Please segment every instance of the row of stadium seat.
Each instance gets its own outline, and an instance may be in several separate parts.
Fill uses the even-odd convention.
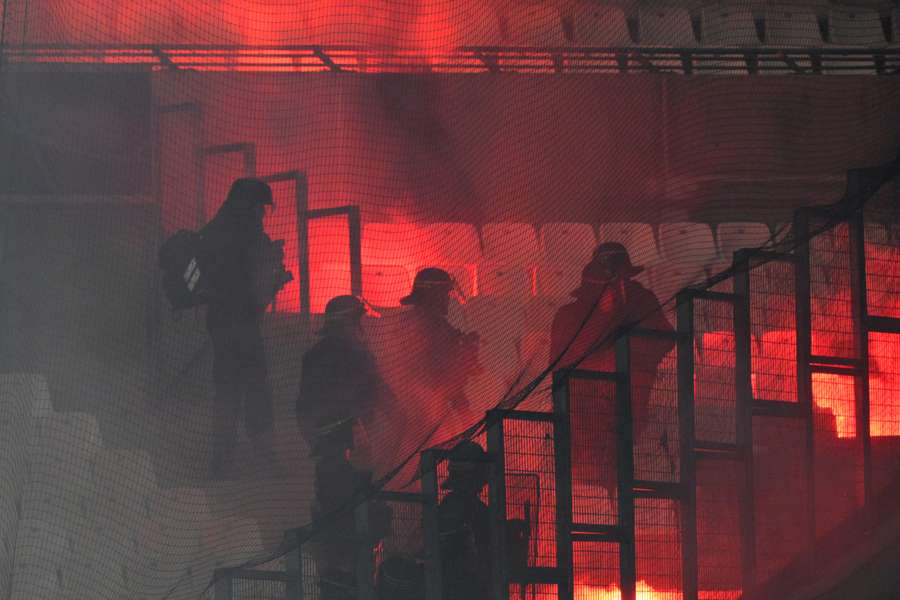
[[[658,226],[658,239],[652,225],[645,223],[604,223],[596,230],[587,223],[548,223],[536,229],[529,223],[488,223],[479,232],[473,225],[463,223],[401,224],[372,223],[364,225],[362,238],[363,294],[375,306],[396,306],[400,298],[409,291],[415,272],[426,266],[439,266],[453,273],[466,295],[524,298],[534,296],[565,298],[578,284],[581,270],[590,258],[598,243],[616,241],[627,247],[633,263],[648,268],[641,280],[667,297],[681,286],[698,281],[717,266],[730,262],[731,253],[740,248],[762,246],[772,237],[769,227],[762,223],[735,222],[719,224],[715,237],[712,229],[705,223],[666,223]],[[345,228],[313,223],[310,228],[311,284],[314,313],[322,312],[326,299],[349,291],[349,261]]]
[[[706,7],[701,11],[699,40],[695,33],[691,15],[686,9],[678,7],[641,7],[637,13],[637,37],[631,34],[625,13],[617,7],[596,5],[576,9],[573,14],[562,15],[552,6],[545,4],[516,4],[499,16],[486,15],[464,33],[463,45],[493,45],[504,44],[518,46],[556,47],[569,46],[618,47],[629,46],[694,47],[700,45],[711,47],[746,47],[761,46],[817,47],[826,44],[817,14],[809,7],[771,5],[765,8],[761,19],[763,34],[761,38],[753,12],[748,5],[722,5]],[[878,47],[888,43],[879,13],[871,8],[842,6],[832,6],[827,15],[827,27],[824,32],[828,43],[837,46]],[[894,9],[892,41],[900,41],[900,9]]]
[[[203,488],[159,488],[149,456],[145,451],[104,448],[96,418],[85,413],[61,413],[52,411],[45,381],[40,376],[4,375],[0,380],[0,538],[0,596],[13,599],[54,598],[160,598],[178,583],[174,598],[197,598],[209,582],[215,569],[260,556],[262,545],[256,521],[241,518],[215,519]]]
[[[364,226],[362,240],[363,294],[372,305],[383,307],[397,306],[400,298],[408,293],[416,272],[426,266],[440,266],[454,275],[466,296],[484,296],[524,301],[534,296],[557,301],[566,299],[579,283],[580,273],[598,243],[618,240],[627,248],[634,264],[647,267],[638,279],[653,290],[661,300],[666,300],[686,285],[695,283],[729,266],[733,252],[739,249],[758,247],[768,242],[774,235],[764,223],[733,222],[720,224],[714,231],[704,223],[665,223],[657,226],[658,235],[648,223],[604,223],[596,230],[586,223],[548,223],[537,229],[526,223],[491,223],[484,225],[479,233],[473,225],[464,223],[400,224],[371,223]],[[311,285],[314,313],[321,313],[327,300],[336,295],[349,293],[350,279],[346,227],[334,227],[332,222],[326,229],[311,225]],[[888,233],[881,226],[869,224],[870,245],[883,239]],[[779,224],[775,235],[782,235],[787,229]]]
[[[664,47],[740,47],[765,45],[804,47],[824,45],[873,47],[900,41],[900,8],[893,12],[891,40],[887,40],[880,14],[871,8],[833,5],[824,16],[826,27],[820,27],[819,15],[810,7],[771,4],[755,15],[747,4],[726,3],[704,7],[700,13],[698,36],[689,10],[675,6],[640,6],[631,29],[626,13],[618,7],[587,2],[561,13],[552,3],[510,3],[500,12],[490,3],[456,3],[435,11],[426,25],[434,28],[429,43],[436,46],[621,47],[637,46]],[[271,30],[230,22],[221,9],[211,6],[193,12],[191,20],[183,17],[184,8],[176,2],[154,11],[135,11],[124,7],[115,11],[113,39],[132,42],[185,43],[204,31],[204,43],[255,43],[363,45],[410,42],[401,38],[400,28],[383,26],[399,18],[387,8],[379,8],[361,1],[350,1],[317,15],[299,10],[273,8]],[[59,31],[39,31],[44,25],[37,21],[34,40],[58,41]],[[73,32],[79,42],[97,42],[97,31]],[[217,35],[211,40],[209,31]]]

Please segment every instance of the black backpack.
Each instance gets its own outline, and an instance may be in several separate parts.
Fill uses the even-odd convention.
[[[159,251],[158,257],[159,265],[163,272],[162,284],[163,290],[173,310],[178,310],[199,306],[207,302],[204,291],[205,280],[203,273],[201,254],[202,237],[200,233],[188,230],[180,230],[165,241]]]

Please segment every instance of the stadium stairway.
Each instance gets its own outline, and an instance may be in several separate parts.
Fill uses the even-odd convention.
[[[97,419],[85,413],[53,411],[44,377],[28,374],[0,375],[0,589],[0,597],[13,599],[156,598],[198,598],[216,570],[262,557],[279,540],[286,523],[262,525],[253,520],[253,506],[268,507],[273,514],[293,514],[291,507],[274,511],[271,504],[248,495],[250,489],[265,489],[268,497],[295,498],[297,494],[281,493],[278,486],[302,490],[306,484],[288,479],[263,485],[257,482],[160,488],[149,454],[145,451],[105,448]]]

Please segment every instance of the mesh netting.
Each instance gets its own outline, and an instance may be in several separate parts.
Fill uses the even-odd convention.
[[[730,265],[732,251],[766,244],[796,208],[840,197],[847,167],[882,162],[897,141],[898,82],[880,75],[899,63],[876,13],[863,29],[831,14],[827,47],[814,10],[671,8],[451,2],[194,2],[6,0],[0,30],[0,316],[5,334],[0,342],[0,596],[14,598],[200,598],[216,577],[229,579],[229,598],[276,599],[287,595],[284,532],[313,522],[315,463],[297,417],[303,355],[320,340],[327,300],[342,294],[362,295],[381,317],[364,320],[364,339],[390,393],[368,430],[377,488],[419,492],[418,453],[469,437],[485,447],[483,414],[496,406],[551,412],[550,372],[574,338],[554,335],[555,319],[583,287],[582,269],[599,243],[621,242],[637,268],[633,278],[660,300],[674,325],[674,293]],[[294,276],[274,297],[253,340],[263,358],[261,402],[236,408],[234,468],[227,478],[212,477],[221,408],[214,400],[216,370],[205,309],[171,312],[163,296],[155,252],[177,229],[200,229],[219,212],[234,180],[247,175],[269,182],[275,201],[262,222],[272,240],[284,240],[284,263]],[[652,367],[633,360],[634,478],[652,483],[697,485],[699,597],[731,600],[741,588],[737,502],[742,474],[732,459],[699,461],[696,483],[679,481],[689,443],[738,444],[737,354],[731,303],[702,299],[694,316],[694,440],[682,439],[677,352],[669,345]],[[864,505],[867,427],[875,491],[895,481],[900,423],[896,333],[872,332],[868,336],[869,374],[818,372],[811,376],[814,488],[817,533],[825,533]],[[804,548],[806,423],[788,417],[756,416],[752,425],[757,564],[760,581],[790,563]],[[528,567],[557,566],[559,474],[552,421],[507,419],[504,430],[506,517],[529,522]],[[573,521],[599,526],[620,524],[614,383],[577,381],[570,390]],[[789,260],[756,264],[749,275],[753,400],[799,404],[795,272]],[[812,354],[859,360],[850,225],[841,224],[815,236],[809,246]],[[641,497],[635,501],[637,591],[655,600],[682,597],[681,501]],[[430,363],[427,329],[401,303],[422,267],[450,272],[465,302],[451,305],[446,322],[480,337],[475,370]],[[866,219],[866,297],[869,316],[898,317],[896,188],[890,184]],[[617,598],[621,584],[617,543],[577,540],[572,545],[576,599]],[[387,533],[372,547],[372,573],[388,553],[423,557],[422,505],[395,503]],[[320,598],[323,531],[312,525],[299,548],[304,598]],[[511,598],[557,598],[557,584],[512,584]],[[256,567],[275,557],[277,578],[221,574],[230,567]],[[632,357],[654,354],[656,341],[635,337]],[[318,506],[322,512],[352,519],[352,506]],[[866,374],[871,419],[859,416]],[[709,289],[734,293],[730,276]]]

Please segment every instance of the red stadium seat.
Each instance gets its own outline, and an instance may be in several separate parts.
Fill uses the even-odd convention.
[[[692,47],[697,45],[693,30],[690,14],[687,9],[678,7],[647,7],[641,6],[639,10],[640,44],[644,46],[683,47]]]
[[[589,260],[596,246],[596,240],[592,226],[585,223],[569,223],[560,222],[544,224],[540,230],[540,235],[544,259],[548,263],[583,267]]]
[[[364,265],[362,273],[363,295],[369,303],[375,306],[387,307],[399,306],[399,300],[410,292],[412,281],[409,271],[405,267],[398,265]]]

